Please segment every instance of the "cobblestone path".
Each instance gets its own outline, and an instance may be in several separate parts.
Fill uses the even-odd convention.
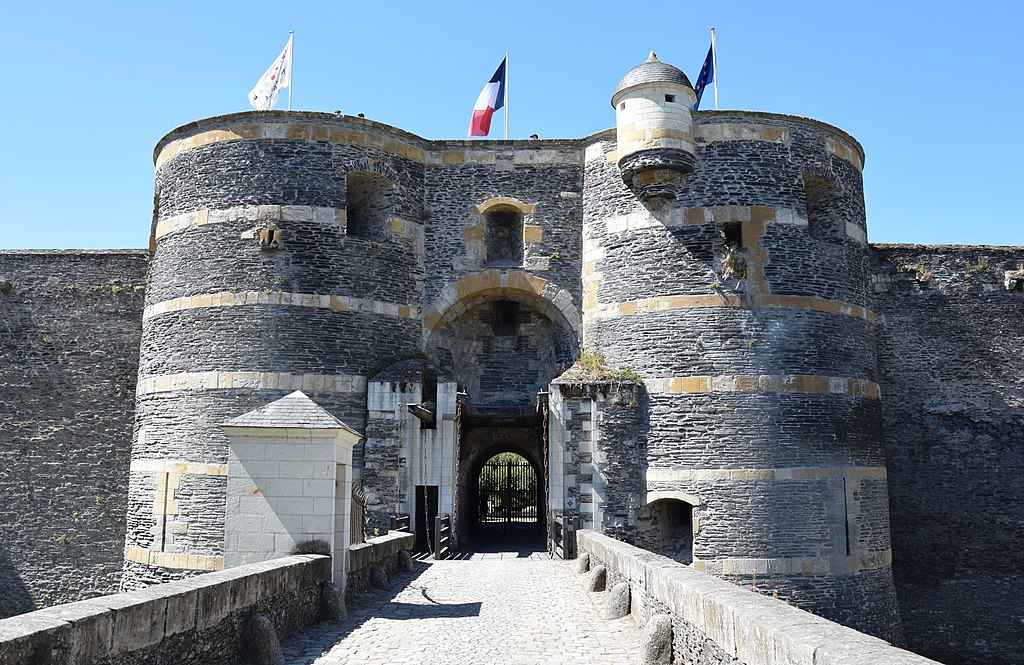
[[[386,664],[491,665],[620,664],[637,663],[640,631],[628,616],[611,622],[600,618],[604,594],[588,594],[574,572],[574,563],[548,559],[546,553],[517,558],[515,553],[494,553],[447,561],[417,561],[415,572],[397,575],[388,592],[371,591],[349,600],[349,620],[339,624],[323,623],[282,644],[288,665]]]

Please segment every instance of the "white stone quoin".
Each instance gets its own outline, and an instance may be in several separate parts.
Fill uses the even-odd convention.
[[[352,480],[352,448],[361,439],[358,433],[321,408],[299,390],[283,398],[224,423],[221,428],[229,438],[228,484],[225,523],[224,564],[227,568],[290,555],[298,543],[310,540],[326,541],[333,555],[335,584],[344,589],[350,534]]]

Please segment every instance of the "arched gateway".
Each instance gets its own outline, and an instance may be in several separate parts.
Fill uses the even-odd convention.
[[[452,377],[463,393],[457,434],[455,511],[460,521],[459,535],[463,545],[479,548],[506,547],[530,538],[540,547],[545,527],[548,447],[539,396],[545,395],[550,382],[574,362],[579,343],[572,323],[580,321],[573,310],[559,307],[548,297],[554,289],[546,281],[516,270],[490,271],[464,279],[452,288],[463,295],[442,313],[426,342],[427,355],[438,364],[439,372]]]

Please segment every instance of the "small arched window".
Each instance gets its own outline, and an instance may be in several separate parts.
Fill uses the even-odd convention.
[[[346,176],[347,235],[351,236],[380,241],[386,238],[385,231],[392,209],[394,188],[390,181],[377,173],[367,172],[349,172]]]
[[[694,505],[682,500],[670,498],[664,498],[655,501],[642,508],[638,524],[639,528],[636,538],[636,545],[648,550],[687,564],[692,563],[694,534],[693,523],[693,513]]]
[[[523,216],[516,210],[509,208],[502,208],[486,213],[485,235],[486,257],[486,263],[490,265],[521,265],[523,261]]]

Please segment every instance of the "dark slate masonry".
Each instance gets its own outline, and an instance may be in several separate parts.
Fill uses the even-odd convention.
[[[891,511],[894,573],[900,609],[910,649],[947,663],[1003,663],[1018,660],[1024,652],[1024,519],[1021,508],[1024,500],[1024,292],[1007,289],[1007,276],[1024,266],[1024,248],[899,245],[873,246],[872,280],[878,323],[878,347]]]
[[[483,461],[499,449],[520,452],[542,473],[541,530],[559,514],[739,585],[770,589],[793,605],[952,664],[1012,662],[1024,652],[1024,531],[1020,508],[1024,501],[1024,248],[872,246],[867,243],[861,145],[843,131],[811,119],[767,113],[683,109],[639,69],[627,82],[616,129],[577,139],[518,141],[432,141],[366,119],[307,112],[250,112],[205,119],[173,130],[156,147],[156,196],[149,252],[0,252],[0,615],[215,571],[224,565],[229,446],[218,425],[298,390],[370,440],[353,449],[353,486],[366,497],[371,527],[387,526],[391,512],[414,512],[417,486],[436,487],[440,513],[451,513],[457,537],[473,531],[477,505],[468,492]],[[677,623],[677,645],[702,663],[727,660],[688,625]],[[392,383],[386,394],[366,388],[374,375]],[[411,358],[417,372],[394,375]]]
[[[0,618],[59,603],[117,591],[123,554],[133,405],[148,254],[143,250],[123,251],[0,251]]]

